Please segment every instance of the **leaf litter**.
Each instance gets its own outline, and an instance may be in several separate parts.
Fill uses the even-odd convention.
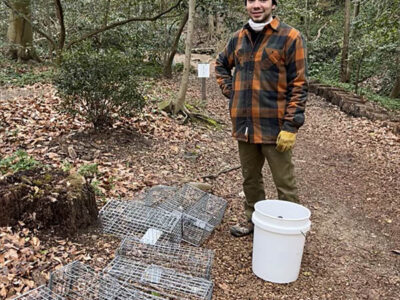
[[[397,255],[400,242],[400,137],[388,129],[384,122],[350,117],[320,97],[310,95],[306,115],[306,123],[299,133],[293,157],[302,205],[312,210],[312,228],[308,235],[299,279],[291,284],[277,285],[260,280],[251,272],[252,236],[236,239],[229,235],[229,227],[242,217],[242,193],[240,168],[221,174],[213,180],[205,177],[239,165],[236,142],[230,137],[230,124],[227,101],[221,95],[213,77],[208,80],[207,103],[200,102],[200,81],[192,76],[186,100],[191,104],[205,109],[208,114],[225,123],[221,128],[208,127],[200,123],[181,124],[182,117],[171,118],[157,109],[157,102],[169,97],[179,86],[178,80],[161,80],[147,92],[148,105],[142,115],[118,121],[112,130],[96,133],[80,118],[73,119],[58,112],[59,99],[51,85],[41,84],[23,88],[2,90],[0,106],[0,157],[8,156],[18,149],[24,149],[32,156],[43,163],[59,167],[68,162],[76,169],[85,164],[97,163],[101,174],[99,188],[104,196],[98,198],[100,206],[103,199],[113,197],[135,198],[144,190],[157,184],[174,185],[195,181],[211,184],[215,194],[228,200],[228,207],[223,222],[204,246],[216,252],[212,275],[215,285],[213,299],[397,299],[400,292],[400,262]],[[10,298],[47,282],[50,272],[77,259],[100,270],[113,258],[119,240],[101,235],[96,229],[89,230],[72,239],[59,239],[55,236],[24,228],[24,224],[19,224],[18,228],[0,228],[0,299]],[[270,175],[265,166],[264,171],[266,197],[272,199],[277,196]]]

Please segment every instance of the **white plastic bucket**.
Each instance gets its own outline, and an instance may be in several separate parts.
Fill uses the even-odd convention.
[[[278,283],[288,283],[297,280],[299,274],[305,240],[305,234],[310,229],[311,223],[309,219],[311,215],[310,210],[303,206],[292,202],[277,200],[264,200],[256,203],[254,212],[252,216],[252,220],[254,224],[254,234],[253,249],[252,268],[254,273],[259,277],[267,281]]]

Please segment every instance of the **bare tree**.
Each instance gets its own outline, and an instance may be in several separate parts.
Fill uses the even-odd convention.
[[[168,78],[172,78],[172,65],[174,57],[176,54],[180,39],[181,36],[184,28],[188,20],[189,12],[188,12],[186,13],[185,13],[183,18],[181,22],[177,33],[173,44],[169,55],[164,64],[163,75]]]
[[[185,58],[184,69],[181,81],[178,97],[172,101],[171,105],[173,109],[171,109],[174,114],[178,113],[180,111],[184,111],[184,106],[186,93],[187,89],[190,70],[191,53],[192,45],[192,39],[194,28],[194,19],[196,0],[189,0],[189,6],[188,25],[186,39]]]
[[[31,4],[30,0],[15,0],[7,4],[14,9],[10,11],[9,24],[7,35],[10,46],[8,50],[8,53],[12,58],[20,60],[28,60],[32,59],[39,60],[33,48],[33,32],[31,22],[29,22],[22,17],[21,18],[21,14],[25,15],[30,21],[31,17]]]
[[[350,25],[351,2],[350,0],[345,0],[345,14],[344,31],[343,44],[341,61],[340,78],[341,82],[349,82],[348,62],[349,60],[349,47]]]

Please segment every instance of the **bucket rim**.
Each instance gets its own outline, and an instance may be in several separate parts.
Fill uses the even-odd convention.
[[[272,199],[267,199],[259,201],[253,206],[256,212],[266,217],[282,221],[298,221],[309,220],[311,216],[311,211],[306,207],[297,203],[289,201],[284,200]],[[268,214],[264,213],[258,209],[257,211],[257,206],[259,206],[264,205],[262,204],[267,202],[279,202],[292,205],[299,207],[304,210],[307,214],[307,216],[299,218],[281,218]]]

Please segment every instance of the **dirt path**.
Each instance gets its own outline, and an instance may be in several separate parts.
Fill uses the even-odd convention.
[[[227,199],[229,203],[223,222],[204,246],[215,250],[215,259],[212,273],[215,286],[213,299],[400,299],[400,256],[391,251],[400,248],[400,137],[392,134],[383,123],[349,117],[322,99],[311,94],[307,109],[306,123],[299,133],[294,155],[297,177],[302,203],[312,210],[312,230],[308,233],[300,276],[295,283],[283,285],[269,283],[257,278],[251,270],[252,237],[237,239],[230,236],[228,230],[242,212],[241,179],[240,170],[221,175],[212,182],[214,193]],[[226,124],[219,129],[210,129],[200,125],[184,125],[161,114],[154,114],[150,107],[142,119],[131,122],[140,138],[134,138],[125,130],[120,136],[100,136],[89,139],[74,134],[77,130],[82,131],[84,126],[81,120],[72,121],[58,114],[54,106],[58,102],[51,91],[39,96],[25,95],[23,101],[5,98],[0,106],[0,115],[7,126],[0,134],[1,142],[0,155],[5,155],[20,147],[26,148],[29,154],[59,166],[68,156],[65,150],[67,145],[73,145],[78,155],[77,164],[98,163],[102,172],[114,181],[115,189],[105,191],[107,197],[116,196],[133,198],[144,188],[157,184],[178,184],[190,180],[200,180],[202,176],[239,164],[236,143],[230,138],[230,122],[228,118],[227,101],[222,97],[213,77],[208,82],[208,101],[205,107],[208,113]],[[77,259],[97,267],[103,265],[113,257],[117,241],[107,241],[96,233],[89,233],[74,240],[61,243],[52,239],[42,241],[47,253],[25,278],[35,281],[36,285],[44,282],[46,272]],[[160,94],[177,90],[177,81],[162,81],[148,98],[157,100]],[[199,81],[192,77],[187,100],[201,107]],[[266,167],[265,183],[267,198],[276,198],[276,193]],[[97,155],[88,155],[95,145]],[[40,267],[40,277],[35,269]]]
[[[255,277],[251,271],[251,238],[234,239],[228,235],[228,228],[241,210],[239,193],[240,189],[239,176],[231,174],[221,185],[230,184],[232,193],[230,204],[223,226],[208,244],[217,251],[214,277],[216,282],[215,299],[400,299],[400,257],[390,251],[400,247],[400,198],[400,152],[399,137],[394,136],[382,123],[352,118],[345,115],[336,108],[315,95],[310,95],[306,117],[306,124],[300,131],[294,155],[294,159],[302,203],[312,210],[312,229],[308,236],[299,281],[286,285],[278,285],[265,282]],[[265,167],[267,197],[275,198],[276,194],[268,173]]]

